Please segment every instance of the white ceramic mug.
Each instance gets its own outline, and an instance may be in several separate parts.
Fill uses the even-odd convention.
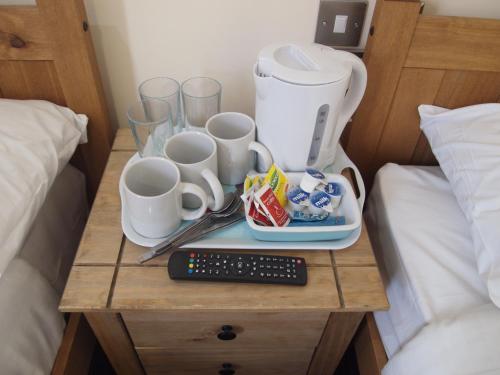
[[[180,170],[182,181],[197,184],[205,191],[208,197],[208,207],[212,210],[218,210],[223,207],[224,199],[224,194],[222,186],[218,178],[217,155],[217,146],[214,140],[204,133],[193,131],[187,131],[178,134],[168,139],[164,146],[164,156],[174,162]],[[196,197],[189,194],[182,198],[184,206],[190,208],[195,208],[199,206],[199,202]]]
[[[255,141],[256,127],[254,120],[250,117],[244,114],[235,112],[225,112],[213,116],[207,121],[206,128],[207,133],[216,140],[218,151],[218,168],[220,181],[224,184],[234,185],[243,183],[246,176],[255,166],[255,155],[250,151],[254,151],[259,155],[263,162],[266,171],[271,167],[273,160],[271,154],[265,146]]]
[[[144,237],[153,238],[161,238],[171,233],[179,227],[182,220],[193,220],[199,218],[205,213],[207,206],[207,197],[205,193],[199,186],[189,183],[182,183],[179,169],[174,163],[161,157],[146,157],[129,164],[124,170],[122,175],[124,200],[130,217],[131,224],[135,231]],[[195,194],[202,202],[202,206],[195,210],[187,210],[182,207],[182,194]]]

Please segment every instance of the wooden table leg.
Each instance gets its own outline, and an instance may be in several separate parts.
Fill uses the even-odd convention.
[[[131,340],[120,315],[115,313],[94,312],[96,313],[85,313],[85,316],[100,344],[107,356],[111,364],[118,375],[125,374],[144,374],[144,371],[135,351]]]
[[[333,375],[333,374],[353,337],[360,323],[364,316],[364,312],[337,312],[331,313],[327,323],[322,337],[316,350],[309,368],[308,375]]]

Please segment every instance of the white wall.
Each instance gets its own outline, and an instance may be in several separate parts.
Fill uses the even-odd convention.
[[[313,41],[319,0],[107,0],[86,0],[86,6],[99,64],[114,122],[126,127],[126,111],[128,104],[136,98],[136,89],[141,80],[160,75],[167,75],[181,81],[191,76],[206,75],[218,79],[223,84],[223,95],[222,110],[242,111],[253,116],[254,98],[254,89],[251,72],[251,68],[260,49],[269,43],[288,40]],[[500,0],[428,0],[425,10],[428,14],[462,15],[500,18]]]

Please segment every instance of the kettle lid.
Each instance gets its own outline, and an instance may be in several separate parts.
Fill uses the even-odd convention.
[[[318,85],[332,83],[343,79],[350,75],[352,70],[352,64],[339,56],[333,48],[317,44],[307,44],[287,43],[269,45],[261,50],[258,56],[257,70],[259,75],[267,76],[271,76],[286,82],[303,85]]]

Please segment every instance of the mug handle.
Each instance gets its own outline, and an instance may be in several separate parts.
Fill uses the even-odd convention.
[[[273,159],[271,154],[267,148],[263,145],[260,143],[253,141],[249,143],[248,150],[250,151],[254,151],[260,156],[262,161],[265,166],[265,171],[268,171],[273,163]]]
[[[198,209],[194,210],[189,210],[182,208],[181,211],[181,216],[183,220],[194,220],[200,218],[206,212],[208,199],[206,194],[204,190],[195,184],[189,183],[181,183],[181,194],[189,193],[198,196],[202,203]]]
[[[208,169],[204,169],[201,173],[202,177],[206,180],[209,185],[213,195],[213,198],[208,196],[208,206],[213,212],[222,208],[224,203],[224,194],[222,186],[216,175],[214,174],[212,170]]]

